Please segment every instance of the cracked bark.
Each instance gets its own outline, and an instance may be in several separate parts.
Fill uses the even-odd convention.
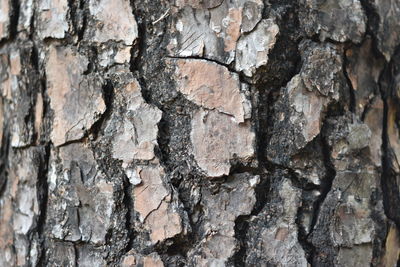
[[[0,266],[369,266],[398,266],[400,250],[400,40],[400,6],[396,0],[325,0],[317,4],[310,0],[238,0],[176,1],[120,0],[47,1],[43,0],[0,0]]]

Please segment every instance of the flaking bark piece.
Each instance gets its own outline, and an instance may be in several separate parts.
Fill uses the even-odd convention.
[[[247,1],[243,0],[235,0],[233,1],[206,1],[202,3],[191,1],[178,1],[179,8],[176,12],[173,17],[174,18],[171,29],[173,36],[168,47],[171,55],[180,57],[197,56],[215,60],[226,65],[232,63],[235,59],[236,48],[241,34],[253,30],[257,23],[261,20],[263,5],[262,1],[258,0]],[[214,8],[210,9],[205,8],[202,6],[209,6],[210,2]]]
[[[177,90],[184,94],[186,98],[194,103],[207,109],[215,109],[222,113],[233,115],[237,123],[241,123],[250,117],[251,107],[250,101],[247,100],[244,94],[241,90],[242,85],[237,74],[231,72],[225,67],[216,63],[205,60],[189,59],[176,60],[177,67],[175,73],[175,77],[177,84]]]
[[[65,37],[65,33],[68,32],[69,28],[67,17],[69,9],[68,6],[68,0],[59,0],[55,1],[51,0],[40,0],[38,4],[39,11],[37,12],[38,16],[38,30],[39,36],[43,39],[48,37],[53,38],[61,39]]]
[[[217,194],[213,194],[210,190],[206,188],[202,190],[202,205],[204,208],[204,231],[201,242],[201,246],[193,249],[189,252],[191,263],[195,266],[226,266],[228,259],[233,256],[238,247],[238,243],[235,237],[235,224],[237,217],[250,214],[256,202],[255,187],[260,182],[260,177],[252,175],[248,173],[242,173],[231,176]]]
[[[387,62],[389,62],[394,54],[396,49],[400,43],[400,2],[397,0],[371,0],[371,2],[373,9],[377,14],[379,18],[377,25],[374,25],[373,30],[377,39],[378,48],[384,56]]]
[[[48,206],[46,224],[49,228],[50,237],[57,239],[74,242],[82,242],[97,245],[103,245],[106,241],[106,236],[113,221],[112,215],[115,209],[114,194],[114,190],[113,183],[106,180],[105,175],[101,172],[92,152],[89,148],[81,143],[72,143],[59,148],[58,152],[53,149],[50,159],[50,166],[48,174],[49,195],[48,200]]]
[[[303,28],[310,37],[319,33],[319,38],[323,41],[327,39],[331,39],[338,42],[352,41],[356,43],[361,42],[366,30],[366,18],[360,0],[324,0],[320,1],[308,0],[300,0],[300,21]]]
[[[134,208],[139,214],[140,221],[144,223],[145,227],[149,230],[152,243],[157,243],[173,237],[183,231],[182,219],[178,211],[178,205],[171,198],[171,194],[167,188],[163,184],[162,178],[165,174],[163,168],[160,166],[142,166],[144,167],[138,167],[137,173],[138,172],[142,183],[138,185],[133,189],[134,201]]]
[[[232,117],[221,113],[217,111],[207,111],[200,109],[194,113],[192,121],[191,139],[193,147],[193,153],[199,167],[210,177],[218,177],[229,174],[231,165],[229,161],[235,157],[244,160],[248,160],[254,157],[254,149],[255,135],[251,128],[249,120],[241,124],[237,124]]]
[[[265,19],[260,22],[253,31],[246,35],[242,35],[239,40],[236,47],[235,69],[238,71],[242,71],[245,75],[250,77],[254,75],[256,71],[259,67],[264,66],[268,63],[268,55],[270,50],[274,47],[279,31],[279,27],[275,24],[273,19]]]
[[[87,39],[97,42],[103,43],[111,40],[115,42],[121,41],[126,45],[132,45],[138,36],[138,30],[137,23],[133,14],[132,8],[128,0],[115,0],[111,1],[107,0],[91,0],[89,3],[89,7],[90,13],[93,17],[94,21],[92,24],[94,28],[94,32],[91,33],[87,32]]]
[[[1,0],[0,3],[0,40],[1,40],[8,37],[9,33],[10,21],[10,17],[9,15],[11,7],[10,6],[10,1],[8,0]]]
[[[157,144],[158,124],[162,118],[162,113],[158,108],[146,103],[142,96],[139,83],[135,80],[134,80],[126,85],[123,92],[127,111],[123,116],[122,120],[118,121],[116,126],[117,132],[113,136],[112,149],[113,157],[122,160],[125,165],[135,160],[152,160],[155,156],[154,149]],[[108,127],[114,127],[111,123]]]
[[[274,125],[271,138],[267,150],[267,156],[273,161],[280,164],[287,164],[290,157],[297,153],[316,137],[320,133],[323,119],[329,104],[336,102],[339,98],[340,93],[343,87],[347,87],[342,70],[342,58],[336,48],[330,44],[319,44],[308,41],[303,41],[299,46],[302,52],[302,59],[303,63],[299,74],[295,75],[289,82],[283,92],[280,98],[275,104]]]
[[[102,95],[102,86],[100,76],[88,77],[84,75],[88,62],[86,58],[79,55],[77,51],[69,47],[65,48],[51,46],[48,53],[46,63],[47,89],[47,93],[50,99],[50,106],[54,113],[53,127],[51,133],[51,139],[54,145],[59,146],[66,142],[76,140],[82,138],[84,134],[104,112],[106,108]]]

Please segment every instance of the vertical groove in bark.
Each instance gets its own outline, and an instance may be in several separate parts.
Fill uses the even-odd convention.
[[[39,213],[40,211],[39,217],[37,221],[37,231],[41,246],[40,257],[39,255],[38,266],[41,266],[45,264],[46,252],[45,246],[46,246],[45,226],[48,201],[48,180],[47,182],[48,177],[47,172],[48,174],[48,167],[50,155],[50,145],[46,145],[44,148],[44,153],[43,157],[40,162],[39,169],[37,185],[37,191],[39,206]]]
[[[381,181],[383,201],[386,216],[395,222],[398,228],[400,229],[400,208],[397,204],[400,200],[399,184],[397,183],[398,175],[394,170],[395,166],[393,166],[396,157],[390,145],[388,129],[389,101],[393,101],[393,103],[398,103],[398,99],[395,99],[396,89],[396,83],[394,75],[395,75],[396,61],[392,60],[391,62],[387,63],[380,77],[380,86],[382,97],[384,104],[384,114],[382,140],[382,172]],[[400,55],[400,46],[398,46],[394,55],[394,59]]]
[[[344,49],[343,54],[343,63],[342,67],[343,69],[344,75],[346,79],[347,84],[349,88],[349,93],[350,97],[349,102],[349,110],[353,113],[357,112],[356,111],[356,106],[355,108],[356,102],[356,100],[353,86],[352,85],[351,81],[348,74],[346,70],[346,67],[348,60],[346,56],[346,49]]]
[[[125,218],[126,222],[125,221],[125,226],[127,230],[128,239],[126,247],[124,252],[126,253],[132,249],[133,247],[133,241],[135,233],[132,223],[133,218],[132,217],[133,212],[132,210],[133,204],[133,200],[131,195],[132,187],[129,182],[126,178],[124,178],[123,183],[124,196],[123,201],[124,205],[126,209],[126,214]]]
[[[10,30],[9,28],[10,39],[13,40],[16,38],[18,30],[18,26],[20,10],[20,4],[19,0],[11,0],[11,7],[12,5],[10,16]]]
[[[9,143],[10,145],[9,139],[8,124],[7,122],[3,122],[3,134],[1,140],[1,144],[0,171],[0,197],[2,197],[6,188],[6,185],[8,181],[8,163]]]

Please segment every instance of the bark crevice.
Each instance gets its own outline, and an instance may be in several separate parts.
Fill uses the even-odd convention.
[[[42,155],[40,160],[39,169],[37,180],[37,196],[39,204],[39,216],[37,220],[37,228],[36,230],[38,234],[38,238],[41,246],[40,254],[38,258],[38,266],[44,266],[46,257],[46,235],[45,231],[48,202],[49,187],[48,182],[48,170],[50,155],[50,144],[47,144],[43,149],[44,155]]]
[[[348,63],[348,59],[346,55],[346,53],[347,49],[345,47],[343,50],[343,60],[342,67],[344,76],[349,90],[349,94],[350,98],[349,103],[349,108],[350,112],[355,113],[356,111],[356,99],[354,90],[353,85],[349,77],[349,75],[346,69],[346,67]]]
[[[384,104],[383,123],[382,136],[382,173],[381,180],[382,194],[385,213],[388,218],[395,222],[399,230],[400,228],[400,206],[397,204],[400,203],[400,197],[399,186],[397,183],[398,175],[395,171],[394,162],[395,156],[390,144],[389,137],[389,105],[389,101],[399,104],[399,101],[395,98],[396,87],[395,89],[396,84],[394,75],[395,73],[396,63],[395,58],[400,56],[400,44],[396,50],[392,59],[391,62],[387,63],[381,75],[379,84],[383,102]]]
[[[18,26],[20,11],[20,4],[19,0],[11,0],[11,5],[10,24],[10,30],[9,28],[10,34],[10,40],[14,40],[17,36],[18,32]]]
[[[323,154],[323,159],[326,171],[326,176],[322,179],[319,190],[320,194],[317,200],[313,204],[313,212],[309,233],[305,239],[308,240],[312,234],[316,226],[320,212],[321,212],[321,208],[328,194],[332,190],[332,185],[336,175],[336,171],[331,160],[331,149],[327,141],[323,134],[322,135],[320,142]],[[310,264],[312,262],[316,252],[316,248],[310,241],[305,242],[311,250],[309,255],[307,259]],[[325,118],[325,122],[322,128],[324,128],[327,118]],[[324,132],[324,130],[321,131]]]

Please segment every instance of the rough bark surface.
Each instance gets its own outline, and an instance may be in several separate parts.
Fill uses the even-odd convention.
[[[400,266],[400,2],[396,0],[117,0],[0,0],[0,266],[386,266]]]

